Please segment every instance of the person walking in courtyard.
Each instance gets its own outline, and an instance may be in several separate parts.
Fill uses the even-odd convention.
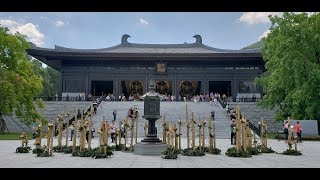
[[[70,140],[71,142],[73,137],[74,131],[74,121],[73,121],[71,126],[69,127],[71,131]]]
[[[113,111],[113,116],[114,122],[116,120],[117,112],[117,110],[115,108]]]
[[[214,121],[215,119],[215,113],[213,109],[211,112],[211,120]]]
[[[285,141],[287,144],[289,132],[288,130],[289,126],[289,122],[287,121],[285,121],[284,127]]]
[[[230,124],[231,130],[231,145],[235,145],[236,143],[236,138],[235,140],[236,134],[236,127],[235,120],[234,118],[231,122],[231,126]]]
[[[294,128],[295,129],[295,133],[296,133],[298,137],[298,141],[296,142],[302,142],[302,140],[301,136],[302,130],[300,124],[300,123],[301,122],[297,121]]]
[[[113,120],[110,125],[109,127],[111,135],[111,140],[112,140],[111,144],[112,142],[113,144],[116,139],[117,124],[116,126],[115,121]]]

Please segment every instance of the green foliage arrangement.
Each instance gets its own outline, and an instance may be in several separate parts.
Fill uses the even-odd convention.
[[[293,150],[290,150],[288,149],[281,154],[286,155],[297,156],[301,155],[303,154],[299,151]]]
[[[19,147],[16,149],[16,153],[29,153],[29,152],[31,149],[31,147]]]
[[[164,157],[163,155],[162,158],[164,159],[177,159],[178,156],[177,156],[180,152],[180,151],[170,147],[168,147],[166,151],[163,152]]]
[[[232,147],[228,149],[225,154],[230,157],[241,157],[245,158],[252,157],[249,152],[247,152],[242,149],[241,148],[239,152],[238,153],[235,147]]]
[[[34,149],[33,149],[32,153],[35,154],[39,155],[37,154],[41,154],[46,150],[42,147],[38,147]]]
[[[205,151],[203,150],[199,150],[201,149],[197,148],[194,150],[191,148],[188,149],[188,148],[182,150],[182,155],[187,156],[203,156],[205,155]]]

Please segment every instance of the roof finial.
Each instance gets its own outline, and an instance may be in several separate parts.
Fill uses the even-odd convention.
[[[126,40],[130,37],[132,37],[127,34],[125,34],[122,36],[121,43],[122,44],[127,44],[130,43]]]
[[[199,35],[195,35],[192,37],[196,38],[196,42],[193,44],[202,44],[202,37]]]

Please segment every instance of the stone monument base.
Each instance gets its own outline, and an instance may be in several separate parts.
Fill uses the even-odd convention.
[[[151,156],[157,156],[162,155],[162,154],[167,148],[167,144],[162,143],[151,143],[141,142],[134,145],[134,154],[140,155]]]

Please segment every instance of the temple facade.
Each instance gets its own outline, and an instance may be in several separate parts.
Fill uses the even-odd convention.
[[[194,95],[205,93],[215,92],[235,97],[240,93],[262,93],[262,89],[254,83],[254,78],[260,76],[264,70],[264,64],[262,56],[259,49],[239,50],[231,50],[214,48],[203,44],[201,35],[192,36],[196,39],[194,43],[173,44],[141,44],[128,42],[129,35],[126,34],[122,36],[121,43],[112,47],[97,49],[76,49],[57,46],[53,49],[47,48],[42,48],[33,46],[27,50],[28,54],[36,58],[51,67],[61,72],[60,87],[60,94],[64,93],[78,93],[91,94],[95,96],[99,96],[103,93],[115,95],[117,97],[123,94],[127,97],[131,94],[137,94],[141,95],[147,92],[147,85],[150,79],[156,80],[156,91],[163,94],[185,97],[190,97]]]

